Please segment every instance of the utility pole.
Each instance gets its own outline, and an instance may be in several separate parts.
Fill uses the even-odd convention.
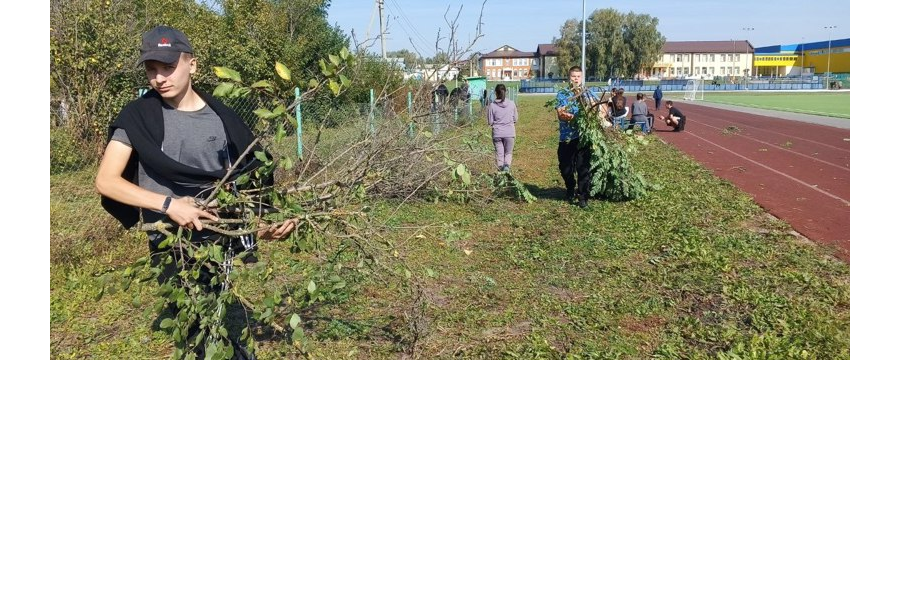
[[[826,73],[826,90],[830,89],[829,85],[830,81],[830,68],[831,48],[832,30],[837,26],[825,26],[824,28],[829,31],[828,49],[828,53]]]
[[[383,12],[384,4],[384,0],[376,0],[378,5],[379,13],[380,30],[381,46],[381,53],[382,59],[386,59],[385,34],[384,27]]]
[[[586,0],[583,0],[582,36],[581,60],[582,80],[585,85],[587,81],[586,66]]]

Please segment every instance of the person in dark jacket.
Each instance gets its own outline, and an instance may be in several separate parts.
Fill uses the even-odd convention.
[[[678,132],[684,131],[686,123],[686,117],[679,109],[675,107],[671,100],[666,102],[665,105],[669,112],[664,118],[665,123],[673,128],[673,131]]]
[[[653,96],[655,103],[655,109],[658,110],[660,109],[663,96],[663,93],[660,85],[657,85],[655,90]]]
[[[442,80],[435,91],[437,99],[437,103],[441,106],[445,105],[449,94],[449,90]]]
[[[109,127],[109,140],[99,167],[95,182],[103,207],[127,229],[142,221],[150,223],[161,221],[186,231],[182,237],[187,241],[165,246],[166,235],[158,231],[147,232],[152,264],[163,267],[162,281],[188,266],[181,244],[218,244],[232,252],[235,238],[218,235],[204,227],[204,221],[218,221],[215,209],[205,208],[199,200],[210,193],[256,138],[240,117],[220,101],[192,87],[192,77],[198,65],[192,47],[184,33],[171,27],[159,26],[143,34],[139,63],[143,66],[151,91],[126,106]],[[260,233],[260,239],[285,239],[295,227],[296,221],[289,220]],[[232,171],[231,180],[259,164],[251,153]],[[246,236],[237,252],[253,249],[256,241]],[[196,338],[195,357],[201,357],[203,340]],[[209,288],[219,293],[221,284],[211,284],[214,277],[210,275]]]

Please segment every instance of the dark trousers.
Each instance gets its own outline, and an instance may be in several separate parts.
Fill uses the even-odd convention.
[[[590,192],[590,148],[579,146],[579,139],[566,142],[559,142],[558,151],[559,170],[565,182],[567,198],[575,197],[576,185],[578,197],[587,200]]]

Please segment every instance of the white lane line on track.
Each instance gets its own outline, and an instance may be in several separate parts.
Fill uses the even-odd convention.
[[[771,130],[757,125],[742,123],[737,123],[737,119],[729,119],[722,117],[717,117],[708,115],[701,112],[701,116],[705,117],[710,116],[710,118],[723,120],[722,121],[727,124],[741,124],[746,127],[764,131],[767,132],[771,132]],[[790,136],[794,139],[823,146],[834,150],[845,151],[849,152],[849,148],[846,148],[815,140],[804,138],[797,136]],[[774,117],[763,117],[760,115],[753,115],[749,113],[736,113],[743,115],[758,116],[764,118],[776,118]],[[796,121],[791,121],[791,123],[803,123],[807,125],[817,125],[815,124]],[[843,137],[844,133],[841,138],[848,142],[850,140]],[[823,125],[819,126],[828,127]],[[695,117],[695,119],[700,117]]]
[[[694,137],[713,146],[719,148],[753,164],[778,174],[809,188],[841,202],[848,206],[850,205],[849,201],[821,189],[815,186],[756,161],[715,143],[690,132],[685,131],[684,133],[688,133]]]
[[[782,146],[761,140],[747,135],[737,134],[744,139],[751,140],[758,143],[767,145],[782,151],[794,154],[805,159],[808,159],[823,163],[828,166],[850,172],[850,168],[841,165],[835,164],[819,158],[801,153]],[[721,128],[716,126],[701,122],[694,119],[695,124],[699,124],[716,130],[721,130]]]

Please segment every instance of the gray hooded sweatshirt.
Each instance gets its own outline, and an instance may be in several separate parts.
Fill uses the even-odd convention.
[[[517,122],[518,116],[517,108],[515,104],[512,100],[506,99],[502,101],[495,100],[488,106],[487,119],[488,123],[492,128],[492,139],[505,138],[512,138],[516,137],[515,128],[514,124]]]

